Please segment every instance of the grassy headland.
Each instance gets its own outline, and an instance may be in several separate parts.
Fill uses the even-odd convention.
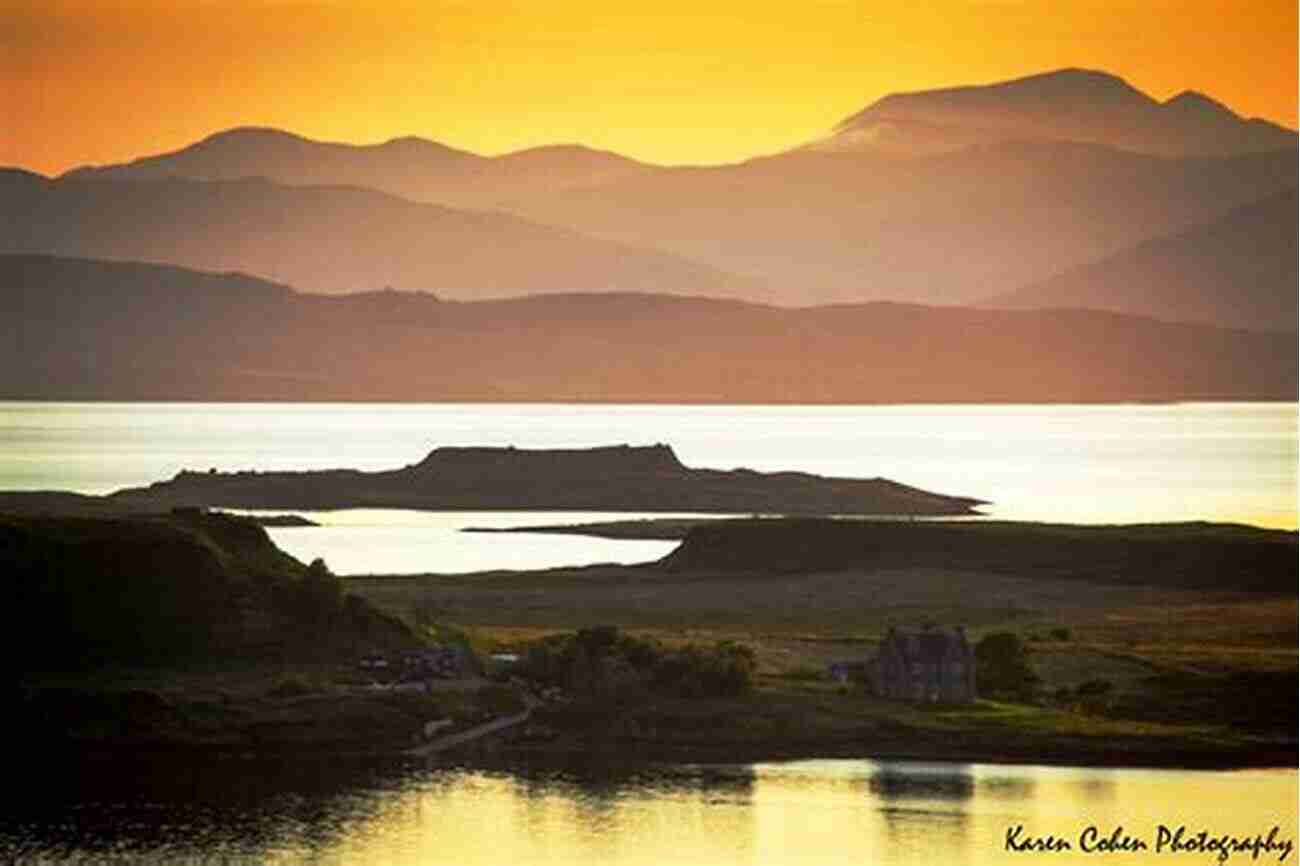
[[[1120,527],[1077,527],[1004,523],[907,524],[764,520],[711,522],[690,531],[683,546],[659,563],[526,572],[350,578],[350,588],[391,613],[457,622],[485,648],[516,651],[545,635],[606,623],[670,646],[730,640],[753,649],[758,663],[755,691],[745,696],[697,700],[663,697],[626,705],[575,700],[545,708],[517,750],[546,753],[602,747],[628,753],[712,760],[829,755],[874,755],[1101,764],[1199,765],[1290,764],[1296,759],[1296,534],[1208,524]],[[878,700],[828,677],[828,662],[866,659],[891,625],[926,623],[965,624],[972,638],[1009,630],[1026,641],[1040,684],[1035,700],[1024,705],[982,701],[972,706],[928,707]],[[640,524],[630,529],[642,538],[653,528]]]
[[[427,721],[446,717],[466,724],[481,717],[478,692],[429,695],[368,688],[372,678],[357,671],[357,658],[370,652],[398,653],[423,647],[427,638],[405,621],[378,610],[346,587],[319,562],[306,566],[276,548],[263,528],[250,519],[194,511],[137,518],[0,516],[0,569],[10,581],[19,615],[5,643],[17,690],[10,720],[29,743],[78,748],[213,748],[253,751],[308,747],[371,751],[405,747]]]
[[[297,749],[383,751],[408,747],[427,722],[449,718],[457,728],[522,709],[531,688],[519,681],[453,680],[426,694],[375,688],[356,662],[363,653],[418,648],[431,639],[465,636],[479,651],[524,651],[540,638],[597,625],[613,625],[679,659],[685,647],[729,641],[753,654],[752,688],[719,697],[666,692],[598,697],[571,692],[552,693],[505,745],[504,756],[605,750],[626,757],[729,761],[815,756],[868,756],[1057,763],[1225,766],[1293,763],[1296,757],[1296,534],[1208,524],[1097,528],[998,523],[929,524],[794,520],[722,521],[689,528],[683,545],[659,563],[524,572],[335,578],[319,564],[303,565],[275,548],[263,529],[248,519],[184,511],[144,518],[0,518],[0,554],[25,616],[10,649],[19,682],[18,722],[32,741],[81,748],[195,747],[242,751]],[[973,640],[1009,630],[1025,641],[1039,686],[1031,700],[936,707],[884,701],[827,676],[829,662],[866,659],[891,625],[964,624]]]

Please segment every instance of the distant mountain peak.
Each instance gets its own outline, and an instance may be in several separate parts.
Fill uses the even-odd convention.
[[[1141,93],[1124,78],[1104,70],[1079,67],[1065,67],[1057,69],[1029,75],[1003,82],[1001,86],[1015,86],[1047,82],[1057,83],[1082,84],[1114,88],[1118,90]]]
[[[1276,150],[1295,145],[1295,133],[1267,123],[1250,124],[1218,102],[1198,92],[1185,91],[1162,104],[1122,78],[1106,71],[1069,67],[1000,82],[887,95],[838,124],[827,137],[808,146],[817,150],[927,155],[1011,140],[1085,143],[1162,156],[1219,156]]]
[[[274,127],[251,125],[244,125],[216,131],[195,143],[199,145],[216,142],[246,139],[269,139],[290,140],[300,142],[306,142],[311,141],[303,136],[289,131]]]
[[[1177,110],[1190,113],[1194,112],[1224,115],[1235,118],[1240,117],[1221,103],[1197,91],[1191,90],[1184,90],[1162,104],[1164,108]]]
[[[473,161],[484,158],[476,154],[436,141],[418,136],[410,135],[390,139],[378,145],[342,145],[362,149],[366,148],[402,151],[414,154],[422,155],[435,154],[445,156],[453,156]]]
[[[1101,95],[1110,95],[1112,101],[1154,104],[1153,100],[1120,77],[1103,71],[1079,68],[1064,68],[1003,81],[979,85],[969,85],[889,94],[839,124],[837,129],[850,128],[860,120],[899,108],[908,108],[917,103],[952,102],[995,103],[1010,99],[1015,100],[1029,98],[1073,101],[1079,99],[1095,103]]]
[[[1069,67],[964,89],[985,91],[991,94],[1021,94],[1053,99],[1071,100],[1080,99],[1125,104],[1152,104],[1154,100],[1121,77],[1103,70]]]

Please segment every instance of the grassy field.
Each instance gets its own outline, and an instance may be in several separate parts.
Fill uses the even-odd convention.
[[[599,566],[531,572],[350,578],[348,587],[382,609],[409,619],[431,618],[464,628],[482,650],[511,650],[546,634],[606,623],[671,645],[730,639],[753,648],[759,661],[758,688],[749,698],[702,702],[658,701],[648,708],[554,710],[554,728],[569,733],[537,746],[546,749],[604,742],[612,748],[705,757],[880,753],[1054,762],[1182,764],[1291,763],[1295,750],[1298,599],[1255,592],[1094,583],[1077,579],[918,568],[770,573]],[[877,700],[828,680],[829,662],[866,659],[890,626],[928,622],[965,625],[973,639],[998,631],[1014,631],[1031,647],[1031,663],[1042,680],[1042,699],[1030,706],[981,702],[969,707],[925,708]],[[1078,700],[1066,694],[1096,679],[1110,684],[1104,699]]]
[[[729,640],[744,644],[756,657],[755,689],[737,697],[701,699],[643,695],[609,705],[571,695],[550,696],[508,748],[546,753],[608,749],[630,756],[733,761],[840,755],[1056,763],[1180,765],[1292,765],[1296,758],[1297,607],[1294,534],[1195,524],[1168,527],[1098,528],[956,524],[954,528],[872,524],[744,521],[703,526],[661,563],[523,572],[343,578],[341,589],[365,599],[335,599],[342,615],[312,623],[311,640],[280,646],[294,619],[275,620],[270,602],[249,608],[264,640],[261,653],[221,650],[142,659],[129,654],[67,675],[23,671],[16,719],[27,740],[97,748],[193,746],[235,750],[308,749],[382,751],[409,746],[428,721],[448,717],[461,727],[524,706],[523,689],[472,678],[420,695],[375,689],[357,664],[360,647],[399,649],[425,642],[465,637],[482,654],[520,649],[546,635],[605,624],[671,646]],[[1007,630],[1023,638],[1041,685],[1031,701],[939,707],[883,701],[827,676],[830,662],[866,660],[892,625],[963,624],[973,640]],[[298,581],[308,569],[273,548],[260,528],[221,517],[195,516],[205,534],[155,521],[134,528],[145,540],[126,546],[118,522],[52,524],[58,544],[90,532],[122,561],[122,579],[152,571],[198,574],[179,553],[192,552],[215,575],[266,589],[286,567]],[[72,562],[88,573],[104,573],[103,562],[74,545]],[[167,561],[148,533],[163,533],[180,552]],[[7,525],[15,533],[37,525],[14,518]],[[47,562],[33,554],[18,565]]]
[[[748,574],[666,571],[649,567],[598,567],[456,575],[347,578],[348,589],[390,612],[411,620],[419,612],[469,629],[495,645],[508,646],[541,634],[605,623],[666,639],[741,638],[755,642],[758,650],[778,645],[808,664],[864,652],[892,626],[931,622],[965,625],[974,636],[1008,629],[1024,636],[1044,658],[1083,653],[1085,668],[1107,658],[1213,670],[1278,670],[1296,667],[1297,599],[1229,591],[1185,590],[921,569],[793,574]],[[789,668],[768,652],[765,670]],[[1052,638],[1053,630],[1068,629],[1069,641]]]

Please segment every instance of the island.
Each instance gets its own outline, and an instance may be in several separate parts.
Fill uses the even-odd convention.
[[[348,508],[397,508],[431,510],[491,510],[671,512],[731,514],[945,516],[974,515],[985,500],[930,492],[883,478],[858,479],[827,477],[801,472],[759,472],[747,469],[719,470],[686,467],[668,444],[648,446],[625,445],[579,449],[528,450],[509,447],[439,447],[418,463],[394,470],[371,472],[347,469],[307,471],[182,471],[169,480],[116,492],[107,498],[116,505],[147,510],[187,507],[318,510]]]
[[[272,528],[293,528],[318,527],[322,525],[300,515],[292,514],[275,514],[271,515],[250,515],[250,519],[260,526]]]

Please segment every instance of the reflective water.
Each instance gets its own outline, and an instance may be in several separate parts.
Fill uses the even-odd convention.
[[[530,448],[669,442],[685,464],[696,467],[795,470],[850,477],[881,476],[934,491],[991,499],[986,513],[1001,518],[1091,523],[1214,520],[1296,528],[1297,404],[816,406],[653,406],[474,404],[96,404],[0,402],[0,489],[61,489],[100,493],[170,477],[181,469],[393,468],[419,461],[433,448],[445,445],[513,445]],[[289,530],[276,535],[288,545],[319,545],[302,555],[322,556],[341,572],[354,569],[333,563],[370,543],[411,565],[399,571],[460,571],[461,545],[478,545],[471,567],[544,567],[581,554],[574,562],[629,561],[643,556],[624,542],[592,543],[554,536],[482,536],[434,545],[431,534],[459,519],[368,513],[331,517],[329,531]],[[522,522],[555,522],[552,515],[540,514]],[[439,549],[449,552],[443,563],[429,561]]]
[[[549,512],[426,512],[396,509],[350,509],[334,511],[295,511],[321,525],[317,527],[272,527],[267,530],[278,547],[305,562],[322,556],[334,572],[341,575],[422,573],[426,572],[458,573],[504,569],[524,570],[599,563],[632,564],[660,559],[677,546],[676,542],[606,539],[571,535],[471,533],[461,531],[466,528],[500,529],[549,523],[566,524],[685,515],[657,515],[637,513]]]
[[[49,861],[171,863],[242,862],[337,864],[600,864],[610,866],[641,864],[958,864],[1049,863],[1204,864],[1219,862],[1216,853],[1157,850],[1161,829],[1237,839],[1273,835],[1277,843],[1298,839],[1295,770],[1213,772],[1086,769],[841,760],[730,766],[621,766],[593,761],[577,766],[505,770],[317,761],[271,763],[235,760],[201,763],[138,761],[59,768],[48,774],[0,826],[0,856]],[[1091,826],[1104,839],[1116,831],[1148,850],[1106,854],[1084,851],[1080,836]],[[1071,850],[1031,853],[1007,851],[1007,835],[1019,826],[1018,840],[1051,836],[1069,843]],[[1277,849],[1253,860],[1250,853],[1233,853],[1226,862],[1282,862]]]

